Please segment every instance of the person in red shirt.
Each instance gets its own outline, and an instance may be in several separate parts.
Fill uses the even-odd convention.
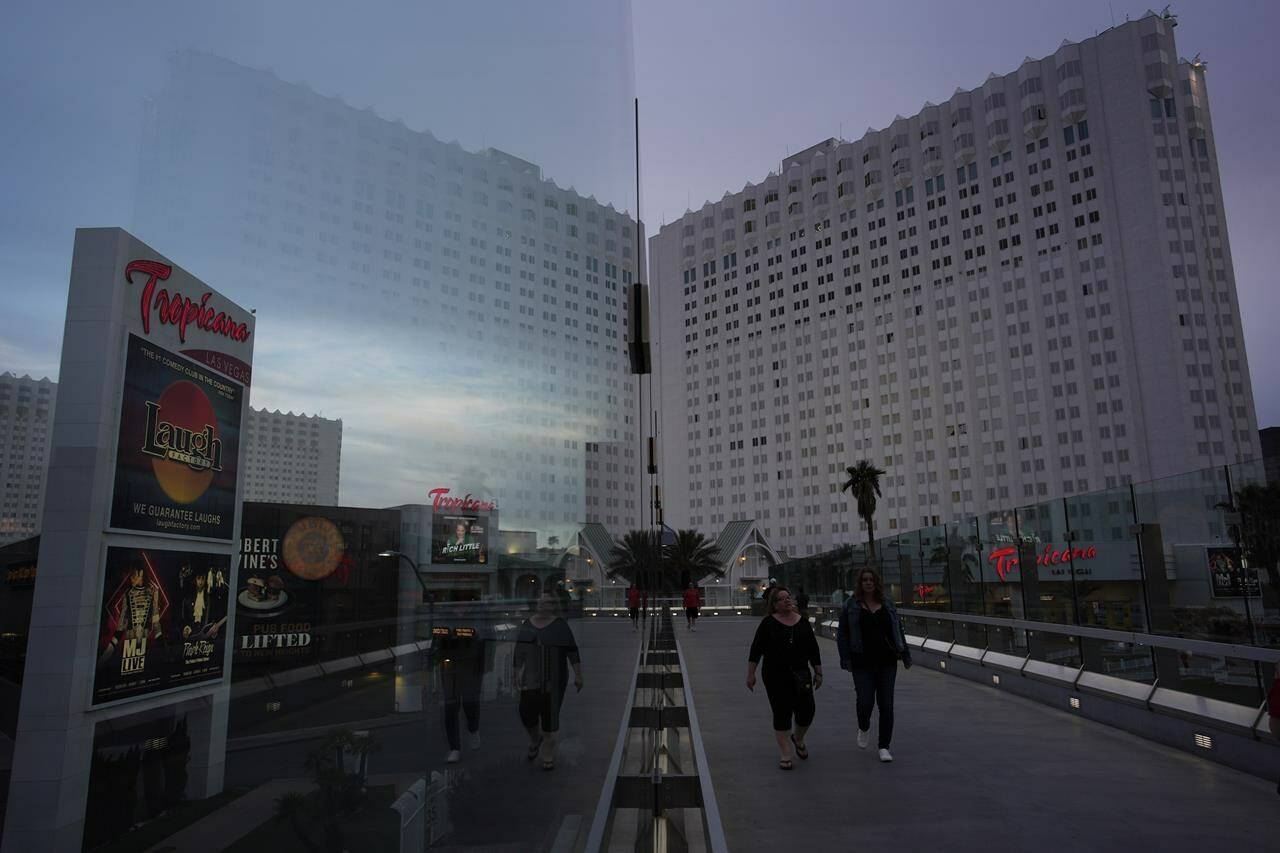
[[[642,600],[642,596],[638,587],[632,583],[627,592],[627,606],[629,610],[629,614],[633,627],[633,632],[639,629],[639,617]]]
[[[690,583],[688,587],[683,594],[683,602],[686,612],[688,627],[689,631],[695,630],[695,623],[699,615],[700,601],[700,595],[695,583]]]

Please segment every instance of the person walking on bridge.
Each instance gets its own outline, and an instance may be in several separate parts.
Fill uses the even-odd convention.
[[[819,647],[809,622],[799,613],[787,587],[775,586],[766,601],[766,614],[759,625],[750,648],[746,682],[748,689],[754,691],[757,667],[763,658],[763,680],[773,716],[773,728],[780,753],[779,768],[785,770],[793,769],[792,748],[801,760],[807,760],[809,754],[805,745],[805,736],[815,717],[814,691],[821,686],[823,677]]]
[[[884,596],[882,579],[873,569],[865,568],[858,573],[853,596],[846,601],[838,622],[837,642],[841,668],[852,673],[855,688],[858,727],[857,744],[862,749],[868,745],[872,709],[879,705],[879,730],[878,749],[880,762],[891,762],[893,758],[889,750],[894,726],[894,691],[899,659],[908,670],[913,663],[899,616],[892,602]]]
[[[583,688],[582,664],[576,640],[567,622],[556,614],[557,598],[551,591],[544,591],[537,600],[534,612],[519,625],[513,657],[515,680],[520,688],[519,717],[529,736],[530,743],[526,757],[530,762],[541,756],[543,770],[552,771],[555,765],[555,738],[559,729],[560,713],[569,678],[569,670],[573,670],[575,687],[580,692]]]
[[[695,630],[696,621],[699,616],[701,601],[700,593],[695,583],[690,583],[683,594],[683,603],[685,608],[689,632]]]
[[[642,600],[642,595],[640,589],[633,583],[629,588],[627,592],[627,605],[631,622],[633,626],[633,632],[639,630],[639,619]]]

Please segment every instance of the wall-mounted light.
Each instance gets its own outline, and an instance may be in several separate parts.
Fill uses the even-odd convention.
[[[940,669],[945,670],[946,670],[947,666],[947,661],[945,660],[940,660],[939,663]]]
[[[1000,676],[997,674],[992,674],[992,684],[998,686],[1000,683]]]
[[[1206,749],[1213,749],[1213,739],[1210,735],[1201,733],[1195,733],[1193,738],[1195,746]]]
[[[281,708],[281,703],[278,701],[274,701],[266,703],[266,710],[269,712],[278,712]]]
[[[1069,699],[1069,704],[1072,709],[1080,709],[1081,705],[1080,697],[1074,696],[1070,696]]]

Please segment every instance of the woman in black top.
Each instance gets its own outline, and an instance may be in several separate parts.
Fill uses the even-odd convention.
[[[758,627],[750,649],[746,683],[750,690],[754,690],[757,666],[763,657],[763,680],[773,715],[773,726],[780,753],[779,768],[786,770],[792,769],[791,748],[803,760],[809,758],[804,740],[815,714],[814,691],[822,684],[822,668],[819,648],[808,619],[801,616],[788,590],[784,586],[773,587],[767,600],[767,614]],[[793,716],[795,727],[792,732]]]
[[[559,728],[559,714],[568,682],[569,668],[574,670],[574,685],[579,691],[584,687],[579,653],[573,633],[565,620],[555,615],[557,600],[554,594],[546,591],[538,600],[535,612],[519,626],[513,663],[516,683],[520,690],[519,716],[530,737],[527,759],[532,761],[541,754],[543,770],[554,770],[554,737]]]

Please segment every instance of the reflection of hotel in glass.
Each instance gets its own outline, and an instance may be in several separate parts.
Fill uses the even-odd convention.
[[[250,408],[244,431],[246,500],[255,501],[333,506],[339,504],[339,489],[342,434],[342,420]]]
[[[846,466],[865,458],[885,469],[876,533],[890,535],[1003,507],[1034,503],[1260,456],[1203,64],[1178,60],[1170,25],[1150,14],[988,80],[854,141],[831,139],[786,158],[780,171],[668,224],[650,242],[658,321],[656,356],[664,403],[662,441],[669,524],[713,529],[738,518],[756,518],[771,540],[794,557],[865,537],[840,486]]]
[[[565,537],[587,520],[620,529],[636,526],[641,511],[635,429],[636,387],[627,370],[624,293],[636,267],[635,224],[629,216],[545,178],[537,165],[493,148],[473,152],[265,73],[202,53],[174,54],[165,86],[151,102],[139,183],[136,229],[222,285],[250,291],[267,335],[276,336],[304,374],[276,379],[299,391],[309,412],[324,409],[326,389],[341,393],[348,461],[342,496],[351,502],[381,505],[424,500],[425,483],[450,482],[501,501],[506,521],[517,527]],[[254,404],[275,403],[255,382]]]

